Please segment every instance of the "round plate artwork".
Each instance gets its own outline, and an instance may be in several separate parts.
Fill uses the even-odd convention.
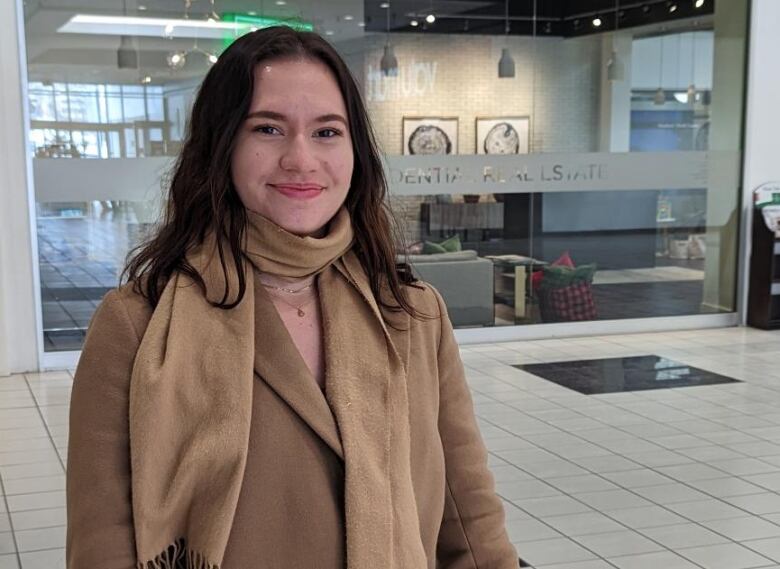
[[[515,154],[519,153],[519,135],[515,128],[507,122],[501,122],[491,128],[485,137],[484,142],[484,152],[487,154]]]
[[[452,144],[448,136],[441,128],[431,125],[423,125],[416,128],[409,137],[408,143],[408,147],[410,154],[417,155],[439,155],[450,154],[452,149]]]

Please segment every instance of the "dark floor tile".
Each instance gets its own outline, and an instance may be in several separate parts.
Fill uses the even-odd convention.
[[[697,368],[665,358],[651,355],[647,356],[602,359],[518,365],[514,367],[528,372],[560,385],[584,394],[595,394],[697,386],[737,382],[738,380]]]

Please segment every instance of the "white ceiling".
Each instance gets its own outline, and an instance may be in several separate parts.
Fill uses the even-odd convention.
[[[123,0],[25,0],[24,5],[29,80],[136,83],[144,75],[152,76],[154,83],[167,83],[192,80],[203,75],[208,66],[205,56],[197,53],[189,54],[185,68],[171,72],[166,63],[166,55],[173,51],[190,50],[196,42],[192,39],[142,38],[133,39],[139,51],[140,70],[117,69],[117,53],[120,37],[115,35],[103,35],[58,33],[58,29],[76,14],[92,14],[129,15],[147,17],[182,18],[185,11],[185,0],[126,0],[126,9]],[[317,31],[323,34],[333,32],[327,38],[336,44],[364,37],[364,29],[357,24],[363,20],[363,0],[329,0],[323,3],[312,0],[287,0],[286,5],[278,6],[274,0],[255,1],[249,0],[214,0],[217,13],[235,12],[242,13],[255,12],[260,15],[284,19],[296,17],[312,23]],[[210,0],[192,0],[189,17],[193,19],[206,19],[211,10]],[[219,52],[222,41],[199,40],[197,46],[210,52]]]

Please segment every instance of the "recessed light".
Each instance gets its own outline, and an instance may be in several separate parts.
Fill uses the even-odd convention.
[[[345,15],[344,18],[345,21],[351,21],[355,18],[351,15]]]
[[[146,11],[147,9],[148,8],[144,5],[138,5],[137,8],[140,11]]]
[[[257,14],[257,12],[255,11],[251,11],[247,12],[248,14],[248,15],[252,16],[256,16]]]
[[[673,3],[669,5],[669,9],[668,7],[670,13],[673,13],[677,11],[677,4]]]
[[[695,8],[700,8],[704,6],[705,2],[705,0],[695,0]]]
[[[276,0],[275,4],[278,6],[282,6],[286,5],[286,1],[284,0]]]
[[[147,75],[142,78],[141,78],[140,82],[143,84],[147,84],[151,82],[152,79],[151,76]]]
[[[602,21],[601,18],[597,17],[595,17],[592,21],[593,26],[595,27],[599,27],[602,25]]]
[[[435,22],[436,18],[434,14],[432,13],[430,14],[428,14],[425,19],[427,23],[432,24]]]
[[[326,30],[325,33],[325,35],[330,36],[334,35],[334,31],[332,30]]]
[[[380,8],[384,9],[388,9],[390,7],[390,3],[388,2],[384,2],[380,3]]]
[[[365,22],[362,21],[358,23],[358,26],[361,27],[365,27]]]
[[[419,24],[419,22],[418,21],[413,19],[413,20],[410,21],[410,25],[413,27],[417,27]]]

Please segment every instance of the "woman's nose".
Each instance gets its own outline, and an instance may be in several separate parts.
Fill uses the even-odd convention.
[[[284,149],[280,159],[280,166],[285,170],[309,172],[316,169],[318,163],[311,147],[311,140],[304,135],[297,135],[290,138]]]

